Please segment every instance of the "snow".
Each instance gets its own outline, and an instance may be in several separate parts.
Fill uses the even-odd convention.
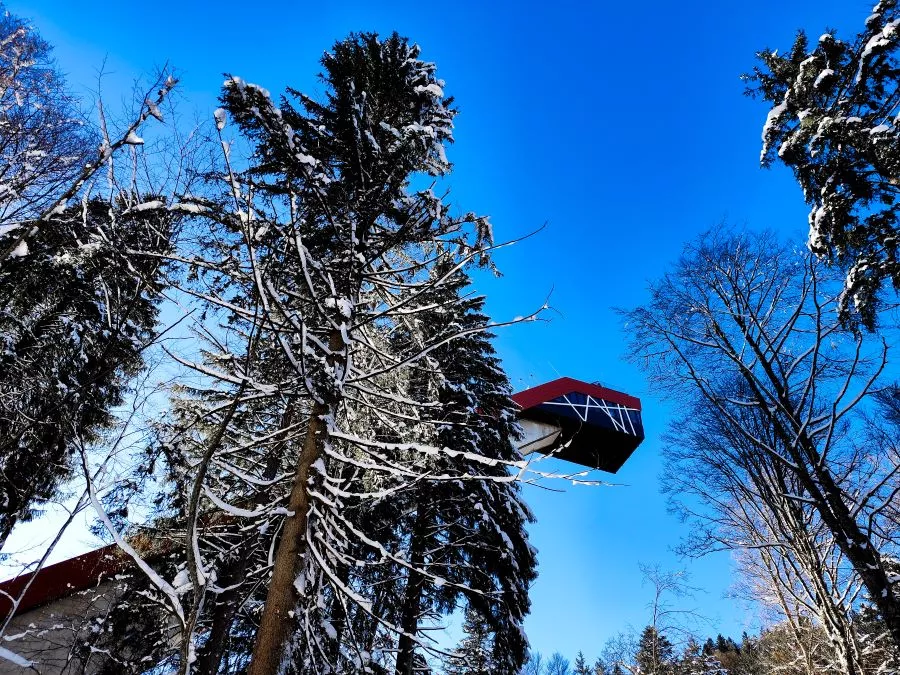
[[[214,117],[217,130],[220,131],[224,129],[226,122],[226,114],[223,108],[217,108],[214,112]]]
[[[146,106],[147,104],[149,114],[160,122],[164,122],[162,114],[159,108],[156,103],[149,99],[145,101]]]
[[[204,493],[216,507],[229,514],[238,517],[255,517],[263,514],[265,510],[258,510],[252,511],[234,506],[222,500],[211,490],[207,486],[203,486]]]
[[[860,56],[859,68],[857,72],[855,81],[857,84],[861,81],[864,68],[869,58],[876,49],[889,46],[896,36],[898,26],[900,26],[900,18],[886,24],[881,31],[872,36],[867,42]]]
[[[818,89],[822,84],[825,79],[834,75],[835,74],[833,69],[826,68],[822,70],[816,78],[813,85],[814,88]]]
[[[188,214],[200,214],[209,211],[208,207],[200,204],[187,202],[182,202],[171,205],[170,210]]]
[[[23,668],[31,668],[33,664],[32,662],[13,652],[1,646],[0,647],[0,660],[5,660]]]
[[[330,297],[324,300],[324,306],[330,308],[336,308],[341,315],[346,318],[350,318],[352,314],[353,304],[350,299],[343,297],[336,298]]]
[[[144,145],[144,140],[139,136],[138,136],[134,130],[130,130],[125,138],[124,143],[130,145]]]
[[[9,253],[9,257],[15,258],[18,257],[24,257],[28,255],[29,249],[27,244],[24,240],[19,242],[15,248]]]
[[[179,570],[172,582],[172,586],[174,587],[177,594],[181,595],[191,588],[191,583],[189,573],[186,568]]]
[[[428,93],[437,98],[443,97],[443,91],[441,87],[434,83],[429,84],[424,86],[417,86],[415,89],[416,92]]]
[[[808,241],[808,247],[813,251],[820,251],[826,245],[826,239],[822,231],[822,222],[826,214],[826,208],[820,205],[810,217],[810,229]]]
[[[130,211],[135,212],[139,212],[158,209],[164,207],[164,203],[159,200],[154,200],[138,204],[131,208]]]
[[[876,134],[888,132],[892,129],[890,125],[885,124],[881,124],[869,130],[870,135],[874,135]]]
[[[785,100],[771,109],[768,114],[766,120],[762,133],[763,147],[760,158],[762,162],[769,147],[768,138],[775,126],[778,120],[787,110],[787,101]]]

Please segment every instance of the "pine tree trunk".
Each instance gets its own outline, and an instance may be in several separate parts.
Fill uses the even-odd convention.
[[[306,549],[305,540],[309,508],[308,481],[310,469],[320,454],[319,437],[324,430],[324,423],[321,418],[326,412],[326,406],[317,402],[313,408],[297,466],[288,505],[289,514],[286,518],[274,561],[271,578],[256,641],[248,670],[248,675],[275,675],[285,656],[284,652],[290,626],[290,613],[296,604],[293,585],[298,573],[298,568]]]
[[[257,543],[257,538],[248,538],[243,541],[234,554],[223,567],[218,585],[222,587],[236,586],[218,594],[212,612],[212,621],[208,638],[199,652],[195,672],[199,675],[215,675],[219,670],[225,651],[226,641],[239,606],[239,593],[240,587],[236,585],[244,579],[251,559],[251,554]],[[285,443],[279,443],[269,455],[262,479],[271,481],[278,473]],[[294,398],[287,403],[280,427],[287,430],[293,422]],[[263,503],[261,491],[254,501],[257,506]]]
[[[396,675],[410,675],[414,664],[415,642],[412,637],[418,632],[418,625],[421,608],[421,598],[424,581],[423,575],[418,572],[424,563],[425,530],[427,526],[427,515],[422,492],[420,487],[417,493],[417,506],[416,517],[410,544],[410,553],[409,560],[411,567],[408,572],[406,586],[400,620],[401,633],[398,640],[396,667]]]
[[[251,660],[246,675],[275,675],[286,657],[285,650],[291,622],[290,612],[295,608],[294,582],[298,575],[306,549],[306,535],[309,507],[308,482],[311,468],[321,453],[320,438],[326,429],[323,417],[328,411],[328,407],[323,403],[316,402],[313,407],[303,445],[298,460],[288,506],[289,514],[286,518],[274,561],[271,578]],[[334,354],[342,345],[342,335],[333,330],[329,338],[329,350]]]

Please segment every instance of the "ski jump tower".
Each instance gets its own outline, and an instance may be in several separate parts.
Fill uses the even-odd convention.
[[[644,439],[640,399],[599,385],[564,377],[514,394],[512,399],[520,407],[519,420],[525,435],[520,444],[520,450],[524,456],[536,452],[568,461],[593,469],[616,473]]]

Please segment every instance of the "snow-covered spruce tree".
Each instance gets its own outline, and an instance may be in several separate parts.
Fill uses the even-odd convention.
[[[846,269],[845,293],[840,304],[841,312],[855,311],[866,325],[874,327],[878,294],[887,279],[900,288],[900,262],[898,242],[900,223],[900,128],[897,116],[900,94],[897,79],[900,68],[900,10],[895,0],[882,0],[866,20],[864,29],[851,41],[842,40],[832,33],[825,33],[810,47],[807,37],[800,32],[791,50],[782,55],[768,49],[757,54],[762,64],[748,77],[751,93],[772,104],[763,131],[762,163],[767,166],[780,161],[792,169],[809,205],[809,246],[814,253]]]
[[[712,655],[707,655],[703,653],[700,646],[695,640],[691,639],[686,646],[681,657],[676,664],[674,670],[675,675],[729,675],[728,671],[722,667],[722,664]]]
[[[466,609],[463,627],[464,636],[457,648],[454,657],[448,664],[446,670],[447,675],[491,675],[503,671],[497,669],[493,659],[494,651],[492,644],[492,631],[485,621],[484,617],[474,611]],[[416,672],[408,668],[404,673]]]
[[[360,611],[370,612],[369,604],[351,584],[344,582],[340,571],[354,560],[346,556],[348,541],[363,541],[388,564],[413,565],[356,529],[355,523],[344,514],[360,510],[354,503],[371,498],[366,484],[377,484],[378,492],[398,492],[429,478],[428,461],[435,450],[382,441],[353,433],[356,406],[395,421],[420,418],[422,411],[439,404],[422,398],[417,380],[428,371],[430,352],[476,329],[461,329],[399,351],[394,343],[384,352],[386,327],[408,324],[418,296],[449,279],[422,273],[442,261],[453,271],[476,255],[462,229],[463,222],[476,226],[476,237],[484,237],[483,220],[467,214],[462,221],[448,217],[446,206],[430,191],[409,194],[405,188],[413,172],[442,173],[448,169],[443,152],[451,117],[432,67],[416,59],[417,49],[396,35],[383,43],[371,34],[340,42],[323,62],[330,89],[326,106],[300,96],[306,115],[284,102],[279,113],[268,107],[261,91],[233,80],[225,95],[226,110],[251,136],[265,132],[258,146],[266,169],[291,159],[283,178],[302,187],[300,209],[309,208],[309,221],[294,242],[313,307],[293,309],[294,296],[261,287],[264,303],[288,321],[272,327],[292,333],[302,352],[279,336],[290,360],[298,365],[303,385],[316,402],[299,461],[287,519],[279,546],[250,672],[268,672],[277,667],[288,630],[287,613],[296,607],[295,587],[303,603],[323,592]],[[320,637],[335,627],[320,616],[317,602],[296,611],[308,622],[294,644],[302,651],[294,657],[294,667],[322,672],[328,652],[320,647]],[[358,471],[345,469],[359,462],[359,454],[368,459],[369,480],[356,480]],[[480,464],[488,467],[487,481],[498,462],[516,460],[488,456]],[[363,649],[346,650],[357,663],[369,657]],[[429,582],[440,586],[446,581],[423,569]],[[442,474],[431,480],[450,481],[454,474]],[[472,472],[458,468],[460,477],[469,478]],[[398,631],[379,618],[382,627]]]
[[[0,549],[15,523],[29,519],[41,502],[52,496],[58,484],[72,473],[70,460],[74,441],[88,442],[111,421],[111,408],[121,403],[129,379],[143,366],[141,352],[153,335],[161,280],[161,259],[149,256],[132,259],[126,252],[137,247],[160,255],[167,251],[174,216],[150,211],[112,215],[120,206],[94,199],[52,215],[28,240],[28,254],[10,258],[0,265],[0,516]]]
[[[251,673],[393,671],[401,618],[394,600],[403,596],[407,579],[425,579],[422,597],[464,597],[499,631],[496,639],[514,663],[525,647],[520,622],[527,609],[527,581],[533,573],[533,556],[520,525],[529,516],[508,486],[524,467],[509,439],[512,423],[508,386],[491,354],[480,350],[489,377],[475,396],[458,392],[451,415],[473,427],[443,444],[438,434],[443,378],[436,355],[468,336],[486,331],[486,320],[472,312],[467,327],[450,321],[435,335],[415,328],[420,315],[435,311],[436,288],[459,281],[461,269],[486,257],[491,235],[485,219],[468,214],[455,218],[431,188],[412,192],[409,181],[424,175],[440,176],[450,170],[444,154],[454,113],[431,64],[418,60],[418,48],[397,36],[354,35],[323,58],[326,98],[320,103],[293,91],[277,107],[265,90],[232,77],[227,80],[216,122],[225,140],[233,120],[247,144],[223,142],[223,166],[211,175],[206,197],[195,211],[212,233],[193,251],[174,260],[187,267],[183,289],[203,305],[208,345],[196,358],[176,355],[201,381],[173,428],[169,463],[181,474],[174,491],[175,523],[184,522],[182,567],[176,582],[147,570],[147,579],[182,635],[173,661],[181,672],[215,672],[216,664],[247,663]],[[403,511],[423,485],[441,489],[453,481],[461,492],[484,495],[445,507],[464,511],[467,535],[482,529],[482,548],[459,555],[466,569],[438,577],[426,557],[418,568],[409,557],[411,514]],[[224,577],[243,607],[236,614],[220,611]],[[213,633],[228,636],[229,652],[205,643]],[[267,450],[273,450],[277,475],[268,474]],[[421,511],[442,528],[447,518]],[[236,156],[248,144],[254,152],[244,161]],[[252,657],[244,650],[248,636],[256,641]],[[459,303],[455,289],[439,302]],[[247,567],[234,568],[235,551]],[[464,318],[479,302],[453,316]]]
[[[843,290],[840,283],[816,257],[781,245],[772,234],[756,235],[715,230],[688,247],[675,269],[652,287],[649,304],[627,314],[633,331],[632,354],[644,364],[658,388],[679,399],[685,415],[693,414],[701,401],[711,407],[736,437],[741,437],[795,479],[799,493],[782,495],[812,507],[888,626],[896,645],[900,646],[900,597],[894,591],[885,556],[895,555],[899,539],[893,511],[893,489],[900,466],[895,445],[860,443],[867,422],[861,417],[885,367],[887,343],[871,334],[853,333],[841,323],[835,310]],[[742,412],[752,408],[760,418],[760,426],[779,442],[776,446],[743,423]]]
[[[536,554],[528,544],[524,526],[532,517],[503,464],[491,470],[461,456],[435,456],[428,468],[429,473],[459,475],[464,479],[421,484],[413,491],[414,501],[407,509],[410,563],[401,608],[397,674],[406,673],[423,615],[448,611],[463,599],[471,616],[480,616],[493,633],[492,670],[497,674],[518,672],[525,658],[527,645],[521,624],[529,608],[528,589],[535,576]],[[439,406],[423,414],[423,442],[512,462],[518,457],[513,441],[516,431],[510,386],[493,349],[481,297],[466,297],[469,277],[459,270],[426,298],[408,339],[418,342],[419,349],[430,341],[461,332],[465,334],[431,351],[428,356]],[[436,266],[435,275],[442,278],[453,272],[445,264]],[[494,475],[498,481],[469,480],[464,477]],[[443,580],[438,588],[424,572]]]
[[[638,639],[638,646],[635,657],[636,672],[642,675],[670,675],[674,673],[675,651],[672,642],[652,625],[647,625]]]
[[[149,116],[160,117],[159,108],[175,81],[165,76],[157,83],[159,93],[143,102],[134,120],[114,139],[105,126],[95,134],[86,127],[50,56],[50,47],[28,24],[5,12],[0,20],[0,313],[0,459],[6,477],[0,490],[0,549],[15,521],[30,514],[33,500],[50,496],[58,481],[68,475],[67,455],[76,437],[88,439],[120,396],[126,373],[134,373],[155,310],[148,309],[151,295],[157,290],[159,261],[131,261],[124,247],[147,247],[157,256],[166,246],[161,239],[171,227],[174,214],[126,214],[136,193],[114,186],[112,160],[120,151],[142,141],[135,133]],[[109,188],[103,196],[86,183],[103,167],[108,168]],[[105,211],[96,199],[105,199]],[[125,306],[134,296],[134,308]],[[27,468],[27,481],[20,472]]]

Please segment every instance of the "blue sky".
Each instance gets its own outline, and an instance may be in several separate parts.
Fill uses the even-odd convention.
[[[551,290],[552,320],[502,332],[497,344],[517,390],[563,375],[605,383],[643,398],[647,440],[614,479],[624,486],[601,488],[555,486],[564,492],[533,489],[525,493],[539,521],[530,532],[539,551],[540,577],[533,589],[533,612],[526,625],[534,648],[546,653],[558,650],[572,658],[580,648],[592,659],[609,636],[631,625],[638,629],[646,622],[649,589],[641,586],[638,562],[690,569],[696,585],[706,588],[694,605],[716,621],[709,631],[735,635],[756,625],[756,616],[723,595],[731,583],[730,559],[725,553],[702,561],[680,561],[671,551],[687,530],[666,508],[657,482],[669,409],[647,391],[641,372],[624,361],[624,331],[612,307],[633,307],[645,299],[647,282],[662,274],[687,240],[721,220],[777,229],[803,240],[807,216],[799,190],[786,171],[759,169],[760,132],[767,108],[743,96],[739,75],[754,66],[754,52],[765,47],[787,50],[798,27],[815,37],[831,26],[847,37],[860,29],[875,0],[756,0],[752,2],[454,3],[321,2],[195,3],[160,0],[133,5],[117,2],[10,2],[7,9],[29,18],[56,48],[57,57],[75,92],[90,95],[104,59],[106,102],[115,104],[133,79],[168,61],[182,73],[182,112],[209,117],[225,71],[279,92],[287,85],[315,94],[318,56],[351,30],[398,31],[419,43],[459,103],[451,198],[460,208],[491,215],[497,239],[509,239],[547,225],[539,235],[497,255],[503,278],[478,277],[478,288],[489,295],[489,310],[497,320],[526,313],[541,305]]]

